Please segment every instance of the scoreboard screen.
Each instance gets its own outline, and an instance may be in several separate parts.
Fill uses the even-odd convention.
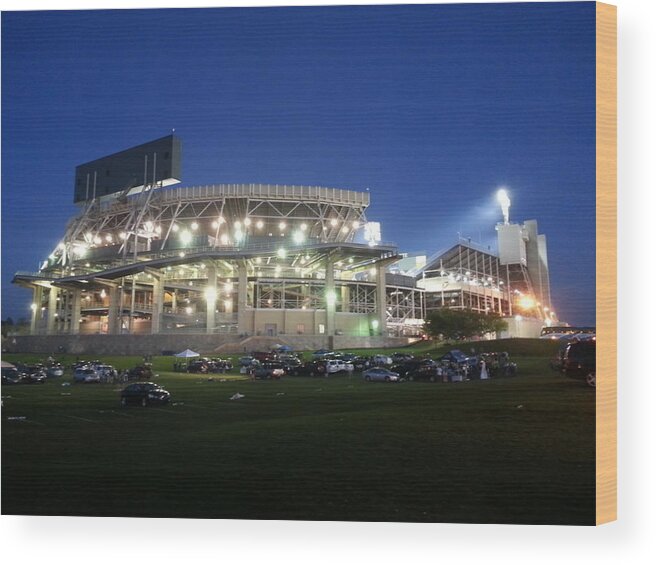
[[[181,140],[173,135],[165,137],[77,166],[75,174],[74,201],[76,203],[102,197],[135,191],[145,186],[167,186],[181,181]]]

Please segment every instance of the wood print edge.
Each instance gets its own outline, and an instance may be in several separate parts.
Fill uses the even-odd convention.
[[[617,10],[615,6],[596,2],[596,291],[597,341],[596,437],[596,525],[616,520],[617,516],[617,310],[616,302],[617,292],[617,111]]]

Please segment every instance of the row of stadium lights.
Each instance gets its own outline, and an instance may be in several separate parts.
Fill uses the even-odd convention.
[[[102,245],[106,246],[115,244],[115,237],[111,232],[104,235],[87,232],[84,237],[84,242],[74,243],[73,252],[79,257],[83,257],[88,248]],[[172,231],[179,234],[180,241],[184,245],[188,245],[192,242],[194,234],[200,227],[198,222],[193,221],[187,229],[176,223],[171,226]],[[253,220],[247,217],[242,221],[238,220],[233,223],[234,232],[233,236],[235,244],[243,241],[246,232],[253,224]],[[154,239],[162,235],[162,227],[147,220],[138,234],[139,236]],[[293,232],[292,237],[295,244],[300,245],[306,241],[307,223],[301,223],[297,230]],[[347,234],[352,230],[358,230],[361,226],[360,221],[352,221],[350,229],[345,221],[340,230],[342,234]],[[227,221],[220,215],[216,220],[212,220],[211,227],[215,230],[219,230]],[[219,240],[222,245],[227,245],[231,243],[229,234],[224,232],[220,235]],[[285,236],[288,226],[284,220],[278,224],[281,236]],[[50,255],[51,260],[56,259],[56,252],[65,250],[65,246],[63,242],[58,245],[57,250]],[[257,220],[253,226],[258,230],[262,230],[266,224],[261,220]],[[333,217],[329,222],[330,226],[334,228],[338,226],[340,221]],[[129,237],[125,231],[118,233],[118,239],[124,241]],[[322,230],[327,231],[328,227],[324,226]]]
[[[190,224],[190,229],[181,228],[177,223],[172,226],[172,231],[179,232],[179,236],[181,241],[185,246],[192,242],[194,232],[198,231],[200,225],[195,221]],[[245,234],[253,224],[253,221],[248,217],[241,221],[237,220],[233,224],[234,231],[233,238],[236,243],[240,243],[245,238]],[[308,225],[305,223],[301,223],[298,229],[292,233],[293,242],[299,245],[305,242],[307,235]],[[219,230],[226,222],[223,217],[220,217],[212,222],[211,227],[215,230]],[[220,235],[219,240],[223,245],[227,245],[231,243],[229,234],[224,232]],[[278,225],[279,230],[282,237],[287,233],[288,225],[285,221],[281,221]],[[256,230],[262,230],[265,224],[261,219],[254,223]],[[341,232],[345,234],[349,234],[350,228],[345,223],[341,228]],[[334,218],[330,220],[331,227],[338,227],[339,221]],[[358,229],[360,225],[359,221],[354,221],[351,225],[354,230]],[[324,226],[324,231],[327,231],[328,227]],[[269,236],[274,235],[269,232]]]

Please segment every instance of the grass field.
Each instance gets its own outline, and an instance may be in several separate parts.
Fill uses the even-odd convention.
[[[3,387],[2,466],[2,514],[81,515],[265,519],[568,524],[593,524],[595,516],[595,391],[548,370],[551,344],[503,343],[518,363],[520,375],[513,378],[446,384],[419,383],[365,383],[359,376],[322,378],[287,377],[278,382],[243,380],[237,375],[206,377],[168,372],[172,359],[156,358],[157,381],[173,394],[171,406],[120,408],[118,385],[63,385],[68,376],[42,385]],[[133,365],[136,359],[102,359],[120,367]],[[236,391],[246,396],[238,401],[228,400]],[[4,356],[9,361],[30,356]]]

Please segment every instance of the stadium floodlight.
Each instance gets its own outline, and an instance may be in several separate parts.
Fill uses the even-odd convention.
[[[246,227],[247,227],[251,225],[251,219],[247,217],[246,217],[243,222]]]
[[[530,296],[524,295],[522,295],[518,302],[521,308],[528,310],[533,308],[537,305],[535,299]]]
[[[301,231],[295,231],[293,235],[293,239],[294,243],[301,245],[305,240],[305,236],[303,232]]]
[[[262,220],[258,220],[256,224],[256,226],[258,229],[262,229],[264,226],[264,222]]]
[[[180,238],[181,242],[185,245],[188,245],[192,240],[192,236],[191,232],[187,230],[183,230],[180,234]]]
[[[497,195],[497,200],[501,207],[504,219],[504,224],[509,224],[509,209],[511,204],[509,196],[506,190],[502,188],[502,189],[498,190]]]
[[[283,259],[287,257],[287,253],[285,249],[286,248],[280,248],[279,250],[278,248],[277,254],[279,258]]]

